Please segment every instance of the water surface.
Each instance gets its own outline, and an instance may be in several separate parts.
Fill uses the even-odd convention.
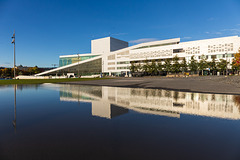
[[[143,89],[91,86],[69,85],[44,84],[42,85],[24,85],[2,86],[0,88],[0,159],[240,159],[240,109],[240,96],[234,95],[192,93],[153,89]]]

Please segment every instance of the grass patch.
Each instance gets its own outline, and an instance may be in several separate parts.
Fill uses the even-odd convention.
[[[35,84],[52,83],[69,82],[78,81],[86,81],[97,80],[110,79],[108,78],[66,78],[64,79],[26,79],[10,80],[0,80],[0,85],[4,85],[19,84]]]

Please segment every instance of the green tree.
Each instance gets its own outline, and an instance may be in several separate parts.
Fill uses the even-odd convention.
[[[203,76],[203,70],[207,68],[208,65],[207,64],[206,58],[203,54],[201,57],[201,59],[198,65],[199,66],[199,70],[201,70]]]
[[[169,59],[165,59],[164,61],[163,68],[164,66],[164,71],[168,72],[166,73],[168,74],[171,70],[171,66],[172,68],[171,61],[173,60]]]
[[[2,76],[5,77],[12,77],[12,71],[11,70],[13,69],[9,68],[5,68],[3,69],[2,70]]]
[[[213,74],[214,76],[215,74],[216,69],[217,71],[216,61],[215,57],[213,57],[211,62],[208,63],[208,67],[209,67]]]
[[[181,71],[183,72],[187,72],[188,70],[188,65],[186,61],[185,57],[184,57],[180,65],[181,67]]]
[[[191,59],[189,64],[189,68],[191,72],[196,72],[198,69],[198,64],[196,59],[195,59],[194,55],[190,57],[192,58]]]
[[[176,76],[176,73],[179,73],[180,71],[180,65],[178,56],[176,55],[177,56],[173,57],[173,62],[171,70],[172,68],[172,72],[174,72]]]
[[[142,67],[142,71],[145,73],[143,74],[147,74],[149,70],[149,65],[147,60],[144,60],[144,65]]]
[[[154,60],[152,60],[150,66],[149,64],[149,69],[148,70],[151,75],[156,75],[158,70],[157,69],[156,61]]]
[[[225,61],[227,60],[221,59],[220,58],[220,62],[217,63],[217,69],[222,72],[224,73],[225,72],[226,72],[226,69],[228,62]],[[226,73],[225,73],[225,74],[226,74]]]
[[[131,63],[130,69],[131,73],[137,72],[136,71],[137,68],[134,61],[129,62]]]
[[[136,72],[142,72],[142,66],[138,63],[136,66]]]
[[[29,68],[30,75],[31,74],[35,74],[40,73],[40,71],[38,67],[37,66]]]
[[[159,71],[163,71],[163,66],[161,62],[158,62],[157,65],[157,70]]]
[[[235,73],[239,70],[240,66],[235,65],[233,61],[231,64],[231,66],[232,72]]]

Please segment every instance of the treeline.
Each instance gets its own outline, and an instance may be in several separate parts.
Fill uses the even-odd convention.
[[[226,69],[230,72],[234,73],[238,71],[239,70],[239,66],[237,63],[237,58],[238,58],[235,54],[235,59],[231,63],[225,60],[226,59],[221,59],[217,62],[215,58],[212,58],[212,61],[207,61],[207,59],[203,54],[199,62],[194,58],[196,57],[192,56],[188,64],[186,60],[184,57],[180,63],[179,61],[179,57],[176,55],[174,58],[170,59],[165,59],[162,63],[161,59],[160,61],[153,60],[149,61],[146,60],[142,62],[137,62],[133,61],[131,62],[130,71],[133,73],[137,73],[141,72],[145,75],[158,75],[162,72],[164,72],[168,74],[172,73],[173,74],[189,72],[192,74],[196,74],[200,73],[202,76],[204,72],[204,70],[208,70],[212,75],[216,75],[218,71],[222,73],[222,74],[226,74]],[[228,66],[230,65],[231,67]]]
[[[36,66],[34,67],[28,67],[27,70],[21,70],[16,68],[16,73],[17,77],[19,75],[31,75],[36,74],[41,72],[41,70]],[[0,78],[12,78],[14,75],[14,68],[2,68],[4,69],[0,69]]]

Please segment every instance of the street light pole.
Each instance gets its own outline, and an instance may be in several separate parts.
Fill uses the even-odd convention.
[[[14,67],[13,65],[14,69],[14,80],[16,77],[16,68],[15,70],[16,65],[15,52],[15,29],[14,31],[14,35],[13,33],[12,40],[13,38],[12,42],[14,45]]]

